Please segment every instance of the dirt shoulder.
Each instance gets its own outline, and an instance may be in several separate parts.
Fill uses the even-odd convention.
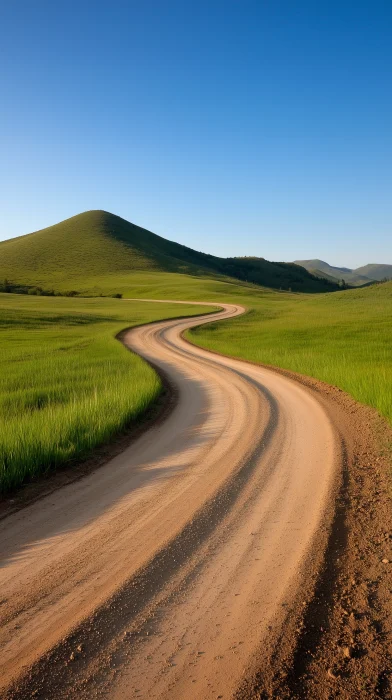
[[[334,512],[326,512],[326,532],[320,532],[313,559],[309,561],[309,577],[303,581],[303,590],[286,619],[286,627],[278,638],[271,636],[270,644],[263,646],[254,664],[258,671],[247,676],[236,694],[236,700],[286,700],[290,699],[309,700],[392,698],[392,427],[373,409],[359,403],[342,390],[310,377],[266,364],[268,369],[294,380],[310,390],[324,407],[340,437],[343,456],[341,474],[337,476]],[[188,337],[183,339],[194,345]]]
[[[316,700],[336,698],[349,699],[392,698],[392,502],[391,495],[392,429],[372,408],[361,405],[341,390],[318,381],[285,370],[275,369],[279,373],[294,379],[316,394],[340,432],[345,450],[345,460],[339,484],[334,516],[330,525],[325,556],[311,596],[304,590],[303,612],[301,620],[295,614],[288,620],[286,632],[274,649],[274,657],[267,666],[264,662],[265,650],[259,654],[260,671],[244,682],[237,698],[311,699]]]

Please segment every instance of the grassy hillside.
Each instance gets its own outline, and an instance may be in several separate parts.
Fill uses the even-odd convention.
[[[334,267],[323,261],[318,259],[309,260],[295,261],[298,265],[302,266],[309,271],[313,275],[321,277],[337,282],[344,280],[349,286],[362,286],[371,282],[376,278],[371,278],[361,271],[366,268],[362,268],[357,270],[341,267]]]
[[[296,291],[316,292],[333,291],[337,286],[316,279],[307,271],[297,265],[284,263],[272,263],[260,258],[238,258],[224,259],[198,252],[174,242],[169,241],[112,214],[102,211],[90,211],[71,218],[56,225],[31,234],[0,243],[0,281],[6,279],[15,284],[22,284],[64,291],[74,290],[88,294],[92,287],[97,293],[105,293],[108,277],[110,283],[114,282],[115,292],[124,293],[124,288],[120,282],[116,286],[114,278],[137,272],[160,272],[191,275],[195,277],[229,277],[259,285]]]
[[[105,441],[131,421],[137,419],[160,392],[161,383],[154,371],[142,360],[125,349],[114,337],[117,332],[125,327],[182,314],[206,313],[206,307],[153,304],[103,299],[42,298],[5,294],[0,294],[0,325],[2,340],[2,371],[0,377],[0,492],[4,492],[41,473],[63,464],[71,459],[85,454],[95,446]]]
[[[379,281],[387,279],[392,281],[392,265],[384,264],[369,264],[360,268],[357,268],[356,273],[363,275],[373,280]]]
[[[352,286],[363,286],[374,281],[379,281],[392,280],[392,265],[386,264],[370,264],[354,269],[334,267],[323,261],[316,259],[309,260],[295,261],[298,265],[302,266],[315,276],[324,277],[335,282],[344,279],[346,283]]]
[[[249,313],[245,316],[193,330],[190,335],[192,340],[210,349],[255,361],[285,368],[320,379],[345,390],[360,402],[372,405],[392,423],[392,282],[362,289],[350,290],[330,295],[315,296],[273,293],[250,297],[248,303]],[[242,302],[246,304],[246,297],[242,297]]]

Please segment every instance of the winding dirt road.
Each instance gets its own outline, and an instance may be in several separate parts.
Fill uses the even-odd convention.
[[[303,386],[272,371],[194,347],[180,336],[184,330],[201,323],[200,318],[160,322],[131,330],[123,337],[126,345],[156,365],[176,389],[179,399],[168,417],[145,432],[124,451],[100,469],[4,519],[0,524],[1,695],[12,698],[160,698],[187,699],[232,698],[246,675],[251,673],[270,637],[280,633],[306,577],[306,569],[329,504],[339,453],[335,432],[322,406]],[[242,313],[240,306],[222,305],[223,311],[201,318],[208,323]]]

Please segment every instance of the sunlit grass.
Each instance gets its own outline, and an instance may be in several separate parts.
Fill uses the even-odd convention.
[[[142,415],[161,390],[161,381],[148,364],[122,346],[115,336],[122,328],[163,318],[206,312],[203,307],[154,304],[106,299],[77,299],[24,297],[2,294],[0,298],[0,327],[2,342],[0,385],[0,490],[5,492],[38,475],[85,454]]]
[[[255,295],[247,301],[245,297],[241,300],[250,310],[245,316],[193,329],[189,335],[193,341],[213,350],[259,362],[288,369],[323,380],[346,391],[359,401],[372,406],[392,422],[392,283],[369,288],[319,296],[278,294]]]

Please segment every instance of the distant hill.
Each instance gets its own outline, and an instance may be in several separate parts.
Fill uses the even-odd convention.
[[[318,279],[302,267],[292,263],[277,263],[258,258],[221,258],[203,253],[166,239],[110,213],[98,209],[80,214],[48,228],[0,243],[0,282],[5,279],[15,284],[36,285],[55,288],[82,290],[85,279],[95,279],[95,287],[99,290],[99,282],[103,277],[128,274],[138,271],[180,273],[193,276],[226,277],[268,287],[295,291],[310,292],[334,291],[338,286],[333,282]]]
[[[381,281],[385,279],[392,280],[392,265],[384,264],[369,264],[359,268],[357,268],[356,272],[369,278],[373,280]]]
[[[339,281],[343,279],[349,286],[361,286],[386,279],[392,279],[392,265],[382,265],[374,264],[354,269],[342,267],[334,267],[321,260],[315,259],[309,260],[297,260],[296,264],[300,265],[309,271],[313,275],[325,278],[334,281]]]

